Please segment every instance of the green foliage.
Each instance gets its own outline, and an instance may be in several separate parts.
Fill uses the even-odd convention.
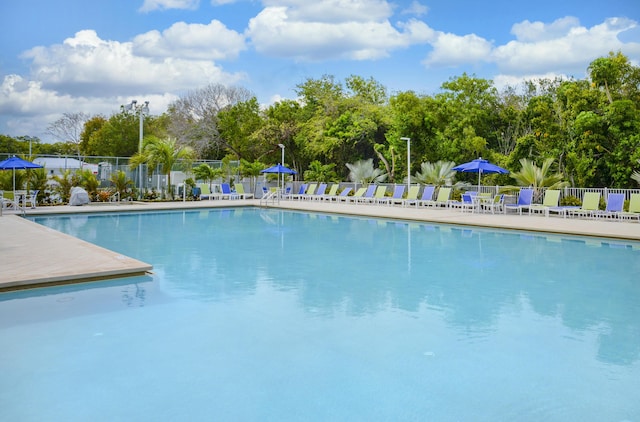
[[[86,190],[90,197],[94,198],[96,197],[99,184],[97,178],[90,169],[83,169],[75,171],[79,181],[79,186],[83,187]]]
[[[80,185],[80,179],[77,173],[74,173],[70,170],[66,170],[60,175],[54,175],[52,178],[56,184],[53,191],[59,195],[60,199],[63,203],[68,203],[70,198],[70,194],[71,188]]]
[[[309,164],[309,169],[304,172],[304,180],[310,181],[321,182],[335,182],[339,181],[337,174],[334,169],[335,165],[334,163],[323,165],[319,160],[314,160]]]
[[[144,120],[145,143],[154,138],[165,139],[169,133],[182,145],[188,145],[202,158],[240,158],[250,162],[280,162],[280,143],[285,147],[287,165],[300,171],[311,168],[311,162],[332,163],[339,178],[345,179],[350,171],[346,164],[371,159],[379,161],[390,181],[406,177],[406,137],[411,139],[411,174],[424,162],[466,162],[479,156],[490,157],[511,171],[520,168],[521,159],[541,163],[548,159],[554,159],[554,170],[573,186],[605,186],[625,188],[636,186],[634,167],[640,156],[640,68],[618,51],[591,61],[584,79],[546,79],[526,81],[522,87],[508,87],[499,93],[492,81],[465,74],[444,81],[437,95],[424,95],[411,91],[397,92],[389,97],[386,88],[373,79],[352,75],[341,81],[330,75],[306,79],[295,87],[299,100],[283,100],[262,110],[251,92],[240,88],[212,85],[190,92],[171,104],[167,112],[160,116],[146,116]],[[138,152],[140,119],[137,114],[123,111],[110,116],[95,116],[86,121],[80,139],[81,153],[89,155],[132,156]],[[0,151],[26,154],[29,144],[25,137],[13,138],[0,135]],[[34,153],[68,153],[69,145],[42,144],[37,138],[31,141]],[[491,176],[490,181],[503,181],[507,176]],[[133,161],[144,164],[145,153]]]
[[[121,200],[125,199],[131,196],[131,189],[133,188],[134,184],[133,180],[129,179],[125,171],[119,170],[112,173],[110,179],[110,181],[115,190],[118,194],[118,198]]]
[[[191,170],[191,164],[194,158],[194,153],[191,147],[183,145],[179,145],[175,139],[171,138],[163,138],[149,137],[145,143],[141,154],[136,154],[131,161],[132,166],[136,167],[145,162],[151,170],[159,166],[162,173],[167,176],[168,185],[170,191],[165,193],[165,197],[172,197],[171,171],[174,167],[186,170]]]
[[[423,184],[428,184],[438,186],[452,186],[456,173],[457,172],[451,169],[456,166],[454,162],[440,160],[434,163],[426,162],[421,163],[421,171],[415,174],[415,180]]]
[[[560,173],[551,173],[551,168],[554,160],[550,158],[544,161],[542,167],[539,167],[532,161],[525,159],[520,160],[521,166],[521,170],[510,174],[510,177],[514,179],[519,186],[524,186],[531,187],[538,191],[540,188],[559,189],[569,185],[563,181],[563,175]]]
[[[386,181],[387,175],[381,169],[373,167],[373,159],[366,160],[361,160],[351,164],[347,163],[346,166],[350,170],[349,177],[351,181],[364,184],[375,183],[380,183]]]

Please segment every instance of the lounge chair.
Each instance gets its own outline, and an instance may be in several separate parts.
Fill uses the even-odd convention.
[[[449,203],[449,207],[454,208],[460,208],[463,212],[467,210],[473,212],[476,206],[473,200],[473,195],[469,192],[463,194],[460,201],[453,201]]]
[[[371,200],[374,196],[377,189],[377,187],[375,184],[371,184],[366,188],[364,193],[360,196],[355,195],[352,197],[350,202],[361,203],[365,203]]]
[[[366,203],[378,203],[378,201],[383,200],[386,196],[386,186],[377,186],[375,190],[374,195],[370,198],[363,196],[361,202]]]
[[[623,210],[624,203],[625,199],[625,195],[618,193],[609,193],[607,197],[607,201],[605,210],[599,210],[594,213],[594,218],[620,218],[620,214]]]
[[[222,191],[221,196],[220,194],[221,199],[236,199],[240,197],[235,193],[235,192],[231,190],[229,183],[221,183],[220,187]]]
[[[310,200],[311,198],[315,193],[318,186],[318,184],[316,183],[313,183],[309,184],[305,193],[301,195],[298,199],[303,200]]]
[[[306,184],[301,184],[298,191],[296,194],[292,194],[290,197],[290,199],[295,199],[300,200],[305,193],[307,189],[308,185]]]
[[[529,214],[539,213],[537,212],[544,213],[548,218],[549,214],[549,209],[554,208],[558,208],[559,201],[560,195],[560,190],[546,190],[544,194],[543,203],[541,204],[533,204],[529,206]]]
[[[450,197],[452,188],[440,187],[437,195],[436,200],[432,200],[420,201],[417,205],[424,205],[430,207],[447,207],[450,201]]]
[[[355,203],[367,193],[368,189],[363,187],[358,189],[357,189],[353,196],[345,196],[344,198],[344,202],[346,202],[351,203],[351,202]]]
[[[406,198],[405,198],[401,201],[400,202],[403,207],[411,204],[418,200],[418,196],[420,188],[420,187],[421,186],[418,185],[414,186],[410,186],[409,190],[408,190]]]
[[[320,197],[319,196],[319,200],[327,200],[331,201],[337,195],[338,187],[339,189],[339,185],[338,183],[334,183],[329,189],[328,193],[325,194]]]
[[[640,194],[635,193],[631,195],[629,203],[629,207],[627,211],[623,211],[618,215],[622,219],[637,219],[640,223]]]
[[[381,198],[376,202],[379,204],[384,204],[391,205],[397,203],[402,203],[405,189],[405,185],[396,185],[394,189],[393,193],[391,197],[387,197]]]
[[[315,193],[315,194],[310,197],[311,200],[316,200],[320,201],[325,194],[328,185],[325,183],[321,183]]]
[[[493,197],[493,201],[489,202],[485,202],[479,203],[483,211],[489,211],[493,214],[497,211],[504,212],[504,194],[498,194]]]
[[[406,205],[414,205],[417,207],[423,204],[428,201],[431,201],[433,197],[433,194],[435,190],[435,186],[431,185],[429,185],[424,187],[421,197],[417,200],[410,200],[406,202]]]
[[[208,199],[212,200],[213,199],[217,199],[219,196],[219,194],[212,193],[210,187],[211,186],[207,183],[203,183],[199,185],[201,192],[199,197],[201,201],[203,199]]]
[[[595,215],[599,208],[600,198],[601,195],[600,192],[585,192],[583,199],[582,206],[580,207],[559,207],[564,209],[559,212],[566,218],[567,215],[571,216],[586,217],[590,217]]]
[[[251,193],[246,193],[244,189],[244,187],[242,183],[235,183],[234,187],[237,194],[239,195],[240,199],[247,199],[252,198],[255,196]]]
[[[531,206],[533,197],[534,190],[530,188],[522,188],[520,190],[516,204],[504,204],[504,212],[506,213],[510,210],[517,210],[521,216],[523,210],[527,209]]]
[[[352,189],[351,187],[346,187],[337,195],[332,197],[328,197],[328,198],[330,201],[334,201],[335,200],[336,202],[340,201],[344,201],[344,198],[347,198]]]

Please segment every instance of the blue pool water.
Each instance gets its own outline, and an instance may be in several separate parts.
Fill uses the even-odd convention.
[[[10,421],[215,421],[640,421],[640,247],[639,243],[258,209],[220,209],[161,213],[88,215],[32,218],[37,222],[154,265],[154,274],[150,276],[0,294],[0,419]]]

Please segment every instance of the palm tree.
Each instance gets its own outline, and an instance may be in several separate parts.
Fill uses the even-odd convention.
[[[554,161],[554,158],[548,158],[543,162],[542,167],[538,167],[533,161],[524,158],[520,160],[521,166],[522,166],[520,171],[511,173],[510,175],[516,182],[520,186],[526,186],[534,188],[535,194],[540,195],[540,188],[556,189],[560,189],[570,185],[568,182],[562,180],[564,177],[562,173],[555,173],[551,174],[550,169]]]
[[[222,168],[212,168],[209,164],[203,163],[193,169],[193,173],[197,180],[203,180],[209,183],[209,188],[211,192],[212,186],[212,182],[223,175],[223,171]]]
[[[265,169],[266,165],[259,161],[250,162],[246,160],[242,159],[240,163],[240,172],[243,177],[250,177],[250,189],[253,193],[255,190],[257,179],[260,175],[261,170]]]
[[[118,199],[122,200],[124,195],[130,187],[134,184],[132,180],[128,178],[126,173],[122,169],[111,174],[110,180],[118,194]]]
[[[367,160],[361,160],[351,164],[348,163],[345,165],[349,168],[350,172],[348,177],[351,181],[364,184],[384,182],[388,176],[381,169],[373,167],[373,159],[369,159]]]
[[[554,160],[553,158],[547,158],[543,163],[542,167],[538,167],[533,161],[523,158],[520,161],[522,167],[520,171],[511,173],[510,175],[516,182],[520,186],[529,186],[535,189],[544,187],[552,189],[557,189],[565,187],[570,183],[562,181],[564,177],[562,173],[556,173],[552,174],[549,172]]]
[[[414,177],[420,183],[438,186],[452,186],[456,172],[452,168],[456,166],[454,162],[440,160],[434,163],[426,162],[421,163],[421,171],[416,173]]]
[[[175,139],[171,138],[163,138],[149,137],[145,142],[142,152],[133,156],[131,160],[131,164],[134,168],[143,163],[147,163],[150,168],[155,168],[160,165],[162,174],[167,176],[168,188],[170,195],[172,191],[171,178],[171,172],[174,166],[179,165],[186,170],[190,170],[192,161],[195,157],[195,153],[191,147],[183,145],[178,145]]]

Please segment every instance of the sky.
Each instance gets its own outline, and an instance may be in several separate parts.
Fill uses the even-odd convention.
[[[150,114],[161,115],[178,97],[211,84],[243,87],[251,90],[265,107],[279,100],[296,98],[296,85],[331,74],[341,83],[351,75],[374,79],[387,88],[389,94],[410,90],[419,94],[436,95],[443,83],[464,73],[493,80],[496,87],[517,86],[524,80],[545,77],[586,78],[588,65],[595,59],[620,50],[635,65],[640,66],[640,3],[636,0],[484,0],[43,0],[0,0],[0,135],[37,137],[46,142],[58,141],[47,134],[47,127],[67,112],[109,116],[133,100],[149,102]]]

